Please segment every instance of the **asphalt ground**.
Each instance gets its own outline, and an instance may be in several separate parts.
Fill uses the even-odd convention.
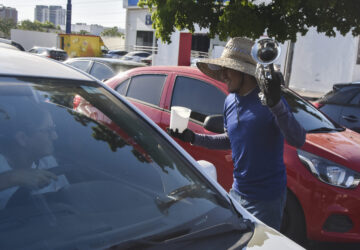
[[[347,243],[329,242],[309,242],[306,246],[302,246],[309,250],[360,250],[360,243]]]

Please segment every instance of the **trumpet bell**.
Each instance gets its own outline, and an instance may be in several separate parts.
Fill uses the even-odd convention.
[[[277,41],[274,40],[270,38],[263,38],[255,41],[255,43],[252,48],[251,51],[251,55],[256,62],[262,65],[267,65],[271,64],[279,58],[281,53],[281,48]]]

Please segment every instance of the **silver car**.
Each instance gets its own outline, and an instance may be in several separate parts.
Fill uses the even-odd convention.
[[[0,249],[152,249],[302,249],[297,244],[257,220],[231,199],[225,191],[206,171],[173,140],[148,118],[118,94],[90,76],[59,62],[12,50],[0,49]]]
[[[80,57],[76,58],[72,58],[65,61],[64,63],[68,64],[85,72],[89,74],[102,81],[104,81],[110,78],[119,73],[136,67],[140,67],[147,66],[147,64],[139,62],[122,60],[120,59],[109,58],[91,57]]]

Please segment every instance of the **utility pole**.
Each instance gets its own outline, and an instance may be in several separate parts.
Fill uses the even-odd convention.
[[[289,87],[290,80],[292,68],[293,57],[295,44],[294,42],[289,41],[288,44],[286,56],[285,62],[284,75],[285,86],[288,87]]]
[[[72,7],[71,0],[68,0],[67,3],[66,20],[66,34],[71,34],[71,23]]]

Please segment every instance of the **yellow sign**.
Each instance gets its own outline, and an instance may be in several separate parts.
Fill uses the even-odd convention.
[[[66,34],[59,34],[60,42],[60,47],[68,53],[69,57],[98,57],[102,55],[102,51],[101,50],[104,44],[100,36],[88,35]]]

